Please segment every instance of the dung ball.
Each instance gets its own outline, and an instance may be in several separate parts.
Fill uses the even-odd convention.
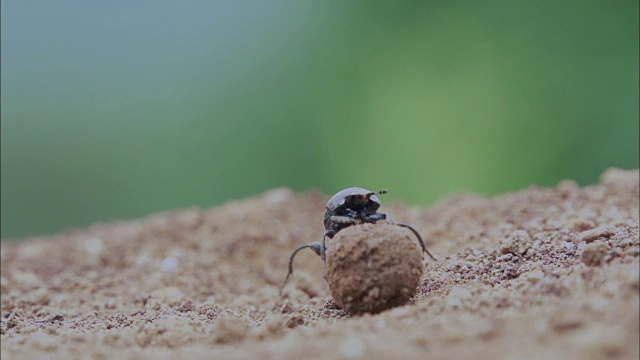
[[[351,314],[376,313],[405,304],[415,295],[424,269],[422,251],[418,241],[405,229],[395,225],[385,224],[362,224],[341,229],[333,239],[328,239],[327,252],[327,265],[325,269],[325,276],[334,300],[340,308]]]

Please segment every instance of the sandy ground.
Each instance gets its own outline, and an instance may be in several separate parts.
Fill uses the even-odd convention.
[[[439,262],[424,258],[425,268],[417,294],[410,303],[375,315],[351,316],[336,308],[324,279],[322,261],[309,249],[298,254],[295,277],[280,296],[279,288],[286,274],[289,255],[296,246],[319,239],[323,231],[322,220],[327,197],[318,193],[295,194],[285,189],[275,189],[260,196],[209,209],[186,209],[133,221],[97,225],[51,237],[1,243],[1,359],[98,358],[340,359],[599,359],[606,358],[637,359],[639,355],[639,309],[638,170],[626,171],[609,169],[597,185],[581,188],[568,179],[552,189],[535,187],[496,197],[465,194],[449,197],[427,208],[384,203],[380,210],[416,227],[423,235]]]

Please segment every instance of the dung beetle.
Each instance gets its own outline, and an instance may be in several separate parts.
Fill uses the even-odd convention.
[[[353,225],[367,223],[375,223],[378,221],[384,220],[388,223],[409,229],[416,236],[420,243],[423,252],[429,255],[432,259],[437,261],[435,257],[428,251],[422,238],[418,232],[409,225],[395,222],[388,214],[376,212],[380,207],[381,203],[379,199],[376,195],[387,194],[386,190],[375,192],[359,187],[352,187],[341,190],[331,197],[327,203],[324,218],[324,223],[325,231],[322,241],[317,241],[303,245],[295,249],[290,258],[288,273],[282,288],[283,289],[289,279],[293,274],[293,260],[297,253],[302,249],[309,248],[315,252],[326,264],[326,237],[332,239],[340,230]]]

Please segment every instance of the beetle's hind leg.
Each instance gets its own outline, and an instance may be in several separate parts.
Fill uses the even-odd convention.
[[[422,238],[418,232],[412,226],[405,224],[401,223],[397,223],[395,224],[401,227],[407,228],[414,233],[414,234],[418,239],[422,248],[423,252],[424,252],[430,256],[434,261],[438,261],[437,260],[429,251],[426,247],[424,240]]]
[[[289,262],[288,273],[284,282],[280,290],[281,294],[289,279],[289,278],[293,276],[293,261],[297,253],[302,249],[309,248],[314,251],[317,255],[321,256],[322,253],[324,253],[323,248],[323,243],[319,241],[318,241],[300,246],[294,250],[290,258]]]
[[[371,217],[378,215],[383,216],[380,220],[386,220],[387,223],[395,225],[409,229],[416,236],[420,243],[423,252],[427,254],[435,261],[437,260],[429,251],[426,247],[425,243],[420,234],[411,226],[406,224],[400,223],[395,222],[390,215],[383,213],[375,213],[368,216]]]

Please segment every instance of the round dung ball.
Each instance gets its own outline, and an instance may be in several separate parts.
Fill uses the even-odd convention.
[[[418,241],[407,229],[391,224],[363,224],[345,228],[339,231],[333,239],[327,239],[327,265],[325,269],[325,276],[334,300],[342,310],[352,314],[377,313],[390,308],[406,304],[415,294],[424,270],[422,252]]]

